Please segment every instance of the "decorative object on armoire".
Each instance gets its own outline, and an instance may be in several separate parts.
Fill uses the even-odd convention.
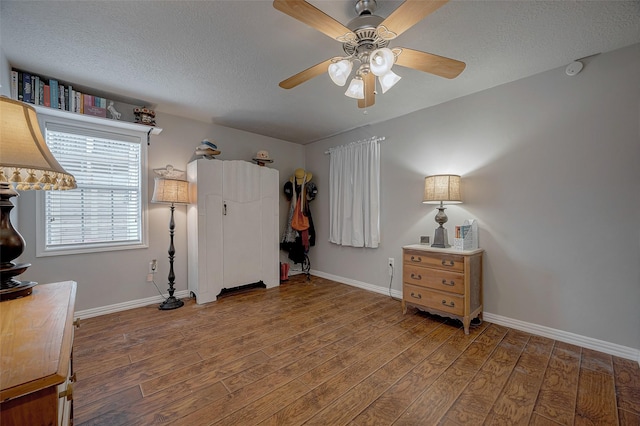
[[[152,169],[157,175],[164,178],[171,179],[186,180],[185,171],[175,169],[172,165],[168,164],[163,168]]]
[[[447,2],[445,1],[420,1],[408,0],[403,2],[388,16],[384,18],[374,14],[377,5],[376,0],[355,0],[355,10],[358,15],[345,26],[306,1],[296,0],[274,0],[273,5],[276,9],[316,29],[341,43],[346,56],[336,56],[311,67],[279,83],[280,88],[290,89],[326,72],[337,86],[344,86],[352,70],[354,62],[359,63],[345,95],[357,99],[359,109],[374,105],[376,90],[376,75],[383,94],[401,78],[390,70],[394,64],[450,79],[457,77],[466,67],[464,62],[416,50],[401,47],[387,48],[390,42]]]
[[[272,163],[274,160],[270,158],[268,151],[264,150],[259,150],[253,159],[254,162],[260,166],[264,166],[267,163]]]
[[[211,302],[228,293],[260,286],[270,288],[279,285],[279,255],[278,246],[279,220],[279,173],[277,169],[259,166],[248,161],[234,160],[198,159],[188,163],[187,174],[194,202],[187,207],[188,255],[188,289],[195,295],[197,304]]]
[[[316,198],[318,191],[317,186],[311,180],[313,176],[311,172],[305,171],[302,167],[295,170],[294,174],[284,186],[284,192],[290,205],[287,223],[280,245],[281,250],[287,251],[291,260],[295,263],[301,263],[303,271],[309,279],[310,262],[307,254],[311,246],[315,246],[315,240],[316,236],[311,213],[308,203]]]
[[[462,202],[461,196],[460,185],[461,178],[457,175],[433,175],[425,178],[423,203],[428,204],[439,204],[438,211],[435,217],[435,221],[440,225],[435,231],[434,240],[431,246],[441,248],[449,247],[448,241],[447,232],[443,225],[449,220],[444,211],[445,210],[444,203],[451,204],[458,204]]]
[[[13,261],[23,253],[25,246],[25,241],[12,225],[10,213],[14,206],[10,199],[19,195],[15,190],[66,190],[76,188],[75,178],[60,165],[48,148],[39,126],[35,109],[25,103],[0,96],[0,208],[1,212],[0,229],[0,300],[6,300],[29,295],[37,283],[29,281],[18,281],[15,277],[23,273],[31,264],[17,264]]]
[[[152,199],[152,203],[159,203],[170,204],[170,217],[169,228],[170,242],[168,251],[170,268],[169,267],[168,282],[169,287],[168,290],[169,296],[164,302],[159,305],[159,309],[164,310],[169,310],[178,308],[184,305],[184,302],[174,296],[175,289],[174,288],[175,275],[173,266],[174,262],[175,249],[174,244],[174,230],[175,228],[174,215],[175,204],[189,204],[189,182],[184,180],[173,179],[158,177],[155,181],[154,191]]]
[[[141,124],[152,126],[156,126],[155,119],[155,113],[153,110],[146,107],[141,107],[143,108],[135,107],[134,112],[135,122]]]
[[[216,145],[207,139],[204,139],[196,149],[195,154],[197,156],[202,156],[207,159],[214,159],[217,154],[218,156],[221,152]]]
[[[477,318],[482,319],[483,303],[483,280],[482,263],[483,249],[464,251],[459,251],[452,249],[431,248],[427,246],[417,244],[403,247],[403,291],[402,310],[406,314],[408,304],[425,311],[439,315],[462,320],[465,334],[469,334],[469,327],[473,319]]]

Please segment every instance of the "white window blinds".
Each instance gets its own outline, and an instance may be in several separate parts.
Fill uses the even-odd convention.
[[[44,193],[44,244],[38,244],[43,256],[51,252],[70,251],[79,252],[96,251],[101,248],[114,249],[126,246],[139,246],[143,244],[143,198],[142,189],[143,145],[139,136],[97,130],[46,122],[45,129],[47,145],[62,166],[75,177],[78,186],[76,190],[62,191],[48,191]]]

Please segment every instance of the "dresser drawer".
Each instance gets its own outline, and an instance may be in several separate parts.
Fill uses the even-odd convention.
[[[451,254],[430,253],[413,250],[405,250],[403,257],[404,265],[416,265],[452,271],[459,272],[464,272],[464,256]]]
[[[403,297],[406,302],[411,304],[418,305],[456,315],[464,315],[464,296],[455,294],[431,290],[422,287],[410,285],[404,285],[404,293]]]
[[[407,264],[403,269],[403,280],[405,283],[459,294],[464,294],[464,275],[461,273],[439,270],[429,269],[411,264]]]

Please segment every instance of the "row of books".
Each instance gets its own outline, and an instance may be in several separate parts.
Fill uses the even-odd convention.
[[[106,117],[107,107],[107,99],[101,97],[85,94],[79,91],[74,90],[71,84],[66,85],[55,79],[46,79],[34,74],[18,70],[12,70],[11,75],[11,85],[10,89],[12,98],[24,102],[77,113],[101,117]]]

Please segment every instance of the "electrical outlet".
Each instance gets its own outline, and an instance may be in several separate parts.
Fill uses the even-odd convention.
[[[157,261],[158,260],[154,259],[153,260],[149,262],[149,273],[152,274],[156,272],[157,270]]]
[[[151,273],[148,273],[147,278],[147,282],[153,282],[153,275],[155,274]]]
[[[393,274],[393,270],[394,268],[395,262],[394,258],[389,258],[388,261],[388,270],[389,276],[392,276]]]

